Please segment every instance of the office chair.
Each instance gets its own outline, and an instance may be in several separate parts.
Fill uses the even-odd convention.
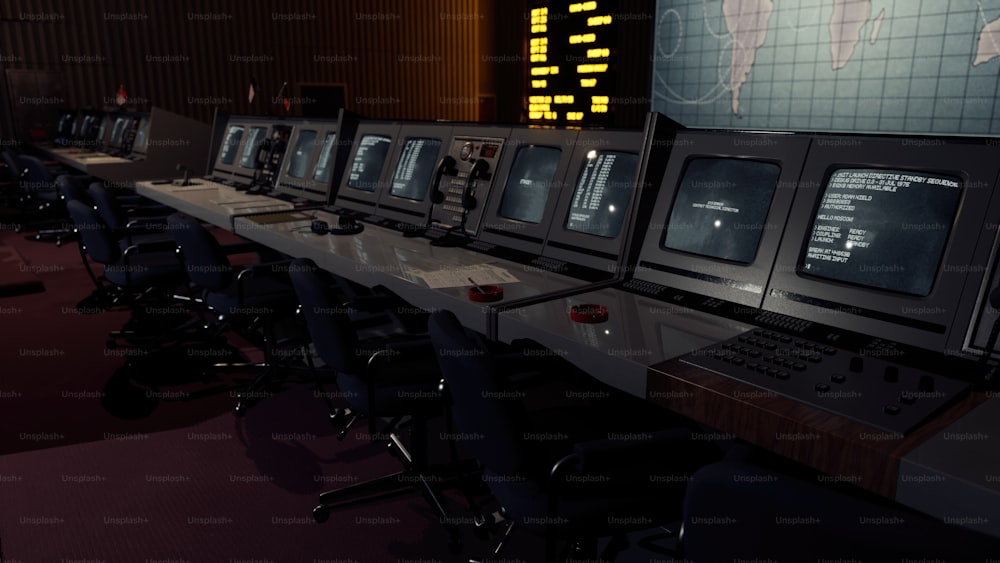
[[[131,245],[133,241],[154,242],[173,239],[172,235],[166,232],[167,224],[167,216],[175,212],[172,208],[160,205],[149,206],[145,205],[125,207],[118,197],[101,182],[91,182],[87,190],[88,195],[93,202],[98,214],[111,229],[124,234],[122,244]]]
[[[492,556],[499,556],[515,525],[545,535],[545,561],[557,561],[558,540],[566,540],[566,551],[576,551],[585,557],[595,557],[598,537],[613,536],[602,556],[611,559],[625,546],[624,532],[679,520],[686,476],[705,463],[719,458],[713,445],[691,440],[691,431],[681,426],[657,431],[637,433],[629,413],[602,412],[593,408],[528,408],[532,388],[520,389],[498,363],[482,336],[465,330],[450,310],[432,313],[428,328],[451,401],[451,410],[459,432],[481,438],[461,443],[480,464],[483,480],[501,506],[507,527]],[[477,514],[476,522],[488,518]],[[663,420],[672,418],[664,411]]]
[[[403,464],[403,471],[344,488],[322,493],[313,514],[318,522],[326,521],[331,508],[398,493],[418,487],[442,521],[448,522],[447,512],[437,493],[424,475],[427,465],[427,423],[429,418],[441,413],[442,407],[438,390],[440,378],[430,341],[425,335],[383,334],[365,336],[352,321],[349,312],[360,300],[344,304],[336,300],[331,289],[332,279],[308,259],[295,259],[289,271],[315,350],[326,365],[335,372],[337,384],[350,406],[349,419],[338,437],[343,438],[357,419],[367,416],[370,436],[380,435],[388,437],[390,449]],[[406,448],[396,430],[405,416],[410,416],[411,449]],[[457,527],[445,522],[453,551],[460,547]],[[379,433],[376,422],[378,417],[391,417],[390,421]],[[368,304],[393,302],[372,296]]]
[[[37,229],[34,238],[39,241],[50,240],[60,247],[64,241],[76,240],[77,234],[67,213],[67,217],[63,219],[57,218],[47,219],[32,226]],[[60,212],[64,211],[67,203],[73,200],[79,200],[88,203],[93,202],[84,191],[83,185],[92,178],[88,176],[78,176],[66,174],[58,175],[54,182],[60,208]]]
[[[72,199],[66,204],[77,234],[80,254],[88,274],[95,286],[95,291],[90,298],[84,299],[78,307],[108,309],[122,304],[133,313],[124,330],[111,332],[108,337],[107,347],[119,346],[117,339],[124,338],[128,344],[149,346],[173,337],[172,331],[144,321],[143,311],[147,308],[136,305],[151,303],[159,304],[176,300],[176,291],[187,278],[176,257],[176,245],[172,240],[146,244],[136,243],[122,250],[119,239],[99,217],[91,206],[78,199]],[[92,261],[103,265],[103,272],[99,277],[91,266]]]
[[[1000,557],[1000,540],[960,527],[945,524],[928,516],[858,490],[849,485],[827,486],[818,484],[818,475],[810,471],[789,467],[772,468],[773,461],[761,462],[747,447],[737,447],[723,461],[706,466],[695,473],[686,493],[681,539],[682,559],[694,563],[711,563],[744,559],[784,561],[811,561],[824,560],[980,562],[991,555]]]
[[[54,183],[56,175],[39,158],[28,155],[19,155],[17,159],[24,171],[22,187],[23,195],[23,201],[33,203],[39,211],[43,211],[53,206],[59,201],[58,194]]]
[[[288,280],[289,260],[265,262],[235,267],[229,261],[229,255],[260,250],[257,245],[241,243],[223,246],[198,220],[184,214],[176,213],[167,217],[167,228],[172,234],[189,280],[201,293],[198,301],[219,317],[218,332],[230,326],[251,339],[259,333],[262,339],[260,346],[264,354],[264,362],[256,364],[229,364],[216,367],[259,368],[261,373],[237,397],[236,414],[241,415],[264,394],[257,392],[277,375],[279,366],[275,364],[278,339],[277,322],[293,317],[297,304],[295,293]],[[285,357],[286,364],[295,358]]]
[[[17,162],[13,152],[5,148],[0,148],[0,163],[2,167],[3,174],[0,174],[0,186],[4,200],[4,205],[10,205],[12,202],[20,197],[20,188],[21,176],[24,170]]]

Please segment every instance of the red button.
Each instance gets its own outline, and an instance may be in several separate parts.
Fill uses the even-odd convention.
[[[583,323],[600,323],[608,320],[608,310],[605,306],[594,304],[583,304],[573,306],[570,311],[570,317],[572,321]]]

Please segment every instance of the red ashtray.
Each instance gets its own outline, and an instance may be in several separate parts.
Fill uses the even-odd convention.
[[[600,323],[608,320],[608,307],[596,304],[583,304],[571,306],[570,315],[571,320],[581,323]]]
[[[468,297],[471,301],[478,302],[495,302],[503,299],[504,290],[502,286],[494,285],[485,285],[481,286],[468,288]]]

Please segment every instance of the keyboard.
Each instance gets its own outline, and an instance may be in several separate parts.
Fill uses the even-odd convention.
[[[861,354],[774,330],[755,329],[723,342],[706,347],[681,357],[681,361],[763,390],[767,393],[789,398],[888,433],[896,437],[907,435],[966,394],[971,386],[964,382],[892,362],[890,354],[880,355],[881,348],[865,348]]]

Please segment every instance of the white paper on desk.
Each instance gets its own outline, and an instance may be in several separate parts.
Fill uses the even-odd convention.
[[[468,278],[473,279],[477,285],[490,285],[519,282],[517,278],[505,269],[488,264],[478,264],[465,266],[443,268],[434,270],[410,270],[409,273],[420,278],[431,288],[438,288],[468,286],[472,285]]]

